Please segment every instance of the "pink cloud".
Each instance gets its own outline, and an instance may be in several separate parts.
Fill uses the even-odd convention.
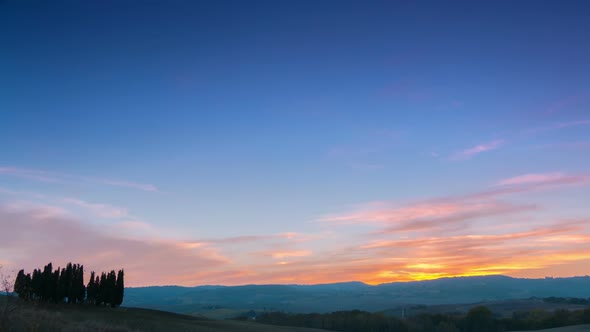
[[[481,153],[497,149],[502,146],[506,142],[503,140],[495,140],[488,143],[476,145],[476,146],[460,151],[454,154],[451,159],[468,159],[472,157]]]
[[[400,206],[391,203],[381,202],[368,203],[351,212],[331,215],[320,218],[320,222],[338,225],[355,224],[367,225],[379,229],[371,234],[393,234],[413,232],[428,233],[446,232],[450,233],[468,230],[470,225],[493,217],[515,215],[538,210],[539,206],[533,203],[513,203],[505,201],[506,197],[519,193],[530,192],[542,189],[584,184],[590,183],[590,177],[583,175],[569,175],[562,173],[543,173],[539,174],[528,174],[499,181],[494,189],[487,190],[464,195],[438,198]]]
[[[498,215],[504,215],[534,210],[537,206],[529,204],[523,204],[517,205],[498,201],[488,198],[481,199],[477,196],[471,197],[466,197],[427,201],[406,206],[381,209],[369,208],[347,214],[338,215],[321,218],[320,221],[341,224],[372,224],[378,226],[379,230],[374,234],[383,234],[407,232],[425,232],[452,231],[464,229],[467,222]]]
[[[430,203],[426,202],[404,207],[385,209],[371,209],[358,211],[354,213],[321,218],[320,221],[342,223],[340,224],[353,223],[394,223],[425,218],[448,216],[455,213],[463,207],[458,204],[450,202],[448,203]],[[369,204],[371,208],[378,204]]]
[[[270,241],[291,242],[297,243],[308,241],[313,238],[308,235],[298,233],[294,232],[284,232],[286,233],[270,234],[246,235],[231,237],[222,238],[204,239],[198,240],[198,242],[213,244],[234,245],[238,245],[247,243],[266,242]]]
[[[62,200],[66,203],[74,205],[82,208],[87,210],[100,217],[107,218],[121,218],[129,216],[127,209],[106,204],[96,203],[90,203],[80,199],[74,198],[65,198]]]
[[[461,210],[451,215],[433,218],[413,219],[381,229],[378,233],[384,234],[422,231],[431,232],[436,232],[443,231],[448,232],[469,229],[469,224],[479,219],[530,211],[536,210],[537,206],[533,204],[518,205],[500,202],[490,202],[488,203],[477,203],[472,206],[467,205],[463,206]]]
[[[113,180],[105,179],[101,179],[93,178],[98,182],[100,182],[107,185],[115,186],[132,188],[141,190],[145,191],[158,192],[158,188],[154,185],[150,184],[139,183],[127,181]]]
[[[531,173],[518,176],[506,179],[499,181],[497,185],[501,186],[520,185],[546,185],[567,184],[571,184],[585,181],[589,177],[581,175],[575,176],[569,175],[559,172],[555,172],[553,173]]]
[[[99,271],[118,268],[125,268],[129,275],[128,280],[129,285],[137,285],[160,284],[164,282],[174,282],[176,275],[192,273],[197,269],[201,269],[205,266],[209,269],[219,268],[229,263],[229,259],[221,255],[213,248],[191,248],[178,241],[163,240],[158,238],[146,239],[125,238],[105,233],[68,215],[44,206],[30,207],[0,206],[0,247],[8,259],[16,264],[15,268],[25,268],[29,270],[43,265],[50,261],[62,266],[69,261],[84,263],[87,270],[95,270]],[[212,280],[193,280],[192,283],[210,282]]]

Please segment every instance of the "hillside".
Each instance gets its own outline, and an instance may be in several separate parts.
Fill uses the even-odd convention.
[[[435,305],[399,305],[383,311],[387,315],[401,318],[402,314],[406,316],[414,316],[422,314],[442,314],[453,313],[466,314],[472,308],[478,306],[483,305],[490,309],[498,317],[512,317],[513,313],[519,311],[524,311],[543,310],[551,312],[559,309],[576,310],[583,310],[588,306],[580,304],[558,303],[551,303],[539,298],[528,298],[526,299],[514,299],[487,301],[482,301],[474,303],[463,303]]]
[[[7,326],[0,325],[1,331],[99,331],[103,332],[110,331],[116,332],[137,331],[169,331],[234,332],[320,332],[324,330],[290,327],[284,327],[264,325],[249,321],[219,321],[155,310],[135,308],[115,308],[88,306],[66,305],[51,305],[37,306],[19,303],[11,305],[12,312],[9,317]]]
[[[554,328],[541,330],[529,331],[527,332],[585,332],[590,331],[590,325],[575,325],[577,326],[573,326]],[[520,331],[513,331],[516,332],[522,332]]]
[[[398,307],[402,305],[418,305],[463,304],[510,299],[524,299],[532,297],[590,297],[590,277],[530,279],[521,279],[502,276],[447,278],[427,281],[390,283],[373,286],[358,282],[317,285],[265,285],[184,287],[174,286],[131,288],[126,289],[124,305],[128,306],[148,308],[220,318],[226,318],[246,310],[278,310],[290,312],[326,312],[357,309],[371,311],[380,311]]]

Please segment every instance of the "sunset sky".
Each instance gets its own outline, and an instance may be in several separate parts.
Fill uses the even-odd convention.
[[[0,0],[0,262],[4,273],[43,266],[50,261],[59,267],[70,261],[84,264],[87,272],[124,268],[128,286],[276,283],[321,283],[357,280],[372,284],[453,276],[496,274],[523,277],[590,275],[590,1],[114,1],[52,1]]]

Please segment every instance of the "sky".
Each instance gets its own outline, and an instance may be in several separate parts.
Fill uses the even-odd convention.
[[[586,1],[167,1],[50,1],[4,0],[0,4],[0,263],[4,273],[72,262],[83,264],[87,272],[125,268],[127,286],[290,283],[309,284],[358,280],[371,284],[461,276],[496,274],[532,278],[590,275],[590,3]]]

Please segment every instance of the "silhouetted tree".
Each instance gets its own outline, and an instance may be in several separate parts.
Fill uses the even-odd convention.
[[[111,307],[115,307],[116,298],[117,298],[116,278],[116,274],[114,270],[113,270],[108,274],[107,279],[107,286],[108,292],[107,290],[108,296],[108,303],[109,303]]]
[[[59,276],[60,271],[59,266],[50,276],[50,280],[49,297],[52,301],[57,303],[58,301],[58,296]]]
[[[41,292],[40,296],[42,300],[43,301],[47,302],[50,298],[51,293],[52,289],[53,286],[51,281],[52,279],[52,264],[51,262],[45,266],[42,273],[41,278]]]
[[[109,295],[107,281],[107,276],[105,272],[102,272],[99,283],[99,297],[97,303],[98,305],[103,304],[107,305],[108,301],[108,293]]]
[[[113,307],[118,306],[122,303],[124,294],[124,274],[123,270],[119,270],[117,274],[114,269],[107,273],[103,272],[100,277],[93,272],[91,273],[88,288],[84,283],[84,265],[68,263],[65,268],[58,268],[53,270],[51,262],[42,269],[34,269],[32,276],[24,273],[24,270],[19,271],[16,279],[14,285],[15,292],[22,298],[26,300],[34,300],[48,302],[63,303],[67,297],[68,304],[84,303],[87,298],[90,303],[98,305],[103,304]]]
[[[42,278],[42,274],[40,269],[36,269],[33,271],[32,282],[32,287],[33,297],[36,299],[40,299],[42,295],[43,282]]]
[[[76,275],[76,291],[77,289],[76,298],[78,303],[83,303],[86,296],[86,288],[84,285],[84,272],[83,265],[78,265],[78,271]]]
[[[57,302],[59,303],[63,303],[66,296],[67,289],[66,278],[66,270],[65,268],[61,268],[59,276],[59,279],[57,287]]]
[[[95,273],[93,270],[91,273],[89,282],[87,286],[87,301],[92,304],[96,303],[96,299],[95,278]]]
[[[25,275],[24,270],[21,269],[18,273],[14,284],[14,292],[16,292],[21,299],[28,299],[30,296],[30,275]]]
[[[72,263],[68,263],[66,267],[65,276],[65,280],[63,280],[63,282],[65,289],[65,297],[67,297],[67,303],[70,304],[74,301],[73,296],[74,292],[72,280],[73,276],[73,270],[74,268]]]
[[[116,282],[116,290],[115,294],[116,294],[114,301],[114,305],[117,306],[121,305],[123,300],[124,294],[124,272],[123,270],[119,270],[117,275]]]

